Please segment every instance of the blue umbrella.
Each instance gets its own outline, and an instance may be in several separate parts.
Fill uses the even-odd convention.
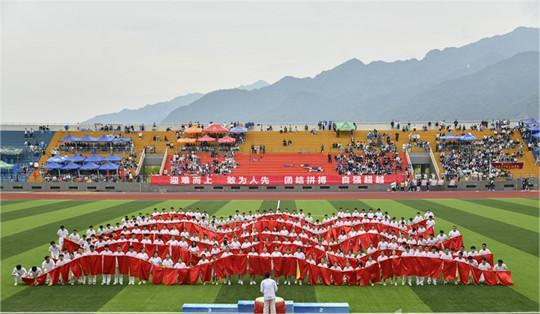
[[[85,157],[80,155],[74,155],[66,157],[66,160],[72,162],[81,162],[85,160]]]
[[[62,167],[62,170],[75,170],[81,168],[81,166],[80,165],[73,162],[71,162]]]
[[[45,165],[42,167],[43,169],[52,170],[61,169],[63,166],[57,163],[56,163],[52,162],[54,163],[49,163]]]
[[[55,155],[47,159],[47,163],[61,163],[65,162],[66,158],[63,156],[57,155]]]
[[[104,158],[102,158],[106,161],[115,162],[120,161],[124,158],[121,156],[116,155],[114,154],[110,154],[112,155],[104,156]]]
[[[99,170],[117,170],[119,166],[118,165],[113,163],[107,162],[99,167]]]
[[[85,162],[101,162],[105,159],[104,158],[95,154],[94,154],[90,156],[86,158],[85,157]]]
[[[90,162],[83,165],[78,169],[83,170],[95,170],[99,169],[100,166],[92,162]]]
[[[245,133],[248,131],[247,128],[243,127],[234,127],[230,129],[229,132],[232,133],[238,134]]]

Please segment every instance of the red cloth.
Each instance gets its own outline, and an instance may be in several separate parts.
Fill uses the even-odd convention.
[[[497,271],[496,274],[497,275],[497,279],[500,285],[512,285],[513,283],[511,276],[511,272],[509,271]]]
[[[135,257],[128,256],[124,257],[126,258],[129,270],[129,274],[130,276],[140,278],[141,272],[140,266],[142,262],[143,261]]]
[[[292,257],[281,257],[279,258],[274,258],[274,271],[276,276],[295,276],[296,274],[296,267],[297,263],[296,262],[296,258]],[[276,260],[278,260],[281,262],[276,263]]]
[[[254,275],[261,275],[261,276],[265,274],[265,272],[271,272],[271,258],[269,257],[253,256],[249,256],[248,259],[249,274]]]
[[[330,285],[331,283],[331,279],[332,273],[330,269],[323,267],[319,267],[319,272],[321,280],[324,285]]]
[[[152,279],[152,283],[155,284],[161,284],[163,281],[164,273],[164,269],[161,267],[156,265],[152,265],[151,271]]]
[[[103,255],[103,268],[102,273],[105,274],[109,274],[111,275],[116,273],[116,256],[110,255]]]
[[[382,278],[385,279],[391,278],[393,277],[392,264],[392,259],[387,259],[380,262],[379,263]]]
[[[166,285],[175,285],[177,282],[179,275],[179,271],[178,269],[168,268],[163,268],[163,284]]]
[[[67,238],[64,238],[63,240],[63,244],[62,248],[63,250],[67,249],[69,252],[73,252],[78,250],[80,247],[80,245],[72,241]]]
[[[462,262],[457,262],[457,266],[459,275],[460,282],[465,285],[469,284],[469,278],[471,270],[471,266],[469,264]]]
[[[338,285],[340,286],[344,284],[344,274],[342,271],[336,270],[331,270],[332,280],[334,284],[334,285]]]
[[[451,281],[456,280],[457,276],[457,261],[445,260],[443,263],[443,276],[444,280],[449,281]]]

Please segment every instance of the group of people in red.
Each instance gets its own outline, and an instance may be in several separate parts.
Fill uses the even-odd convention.
[[[57,232],[59,244],[52,240],[49,250],[40,267],[32,266],[28,271],[18,264],[14,269],[13,274],[16,285],[22,282],[32,285],[79,284],[96,285],[100,275],[102,285],[123,285],[126,278],[129,285],[152,283],[169,285],[184,284],[230,284],[234,281],[241,285],[248,279],[250,285],[255,285],[258,277],[270,272],[285,285],[297,284],[352,285],[407,285],[435,285],[439,283],[505,285],[512,284],[511,274],[501,259],[493,264],[493,255],[484,243],[478,251],[474,246],[465,251],[462,235],[455,226],[446,234],[442,229],[436,236],[434,214],[428,210],[409,219],[392,217],[380,209],[344,210],[316,219],[303,211],[276,210],[236,213],[226,218],[211,216],[197,209],[154,209],[154,213],[126,217],[114,225],[99,226],[97,230],[90,226],[82,235],[76,230],[69,231],[62,225]]]

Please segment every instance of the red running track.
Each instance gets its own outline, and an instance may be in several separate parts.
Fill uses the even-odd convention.
[[[455,199],[474,198],[539,198],[539,191],[495,191],[491,192],[487,191],[442,191],[437,192],[302,192],[209,192],[143,193],[105,192],[28,192],[0,193],[0,199],[32,200],[37,199],[76,199],[99,200],[119,199],[124,200],[181,200],[185,199],[192,200],[202,199],[206,200],[253,200],[257,199],[270,200],[324,199],[422,199],[445,198]]]

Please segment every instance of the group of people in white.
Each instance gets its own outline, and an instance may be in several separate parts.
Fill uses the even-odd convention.
[[[248,256],[292,257],[320,267],[346,272],[401,256],[412,256],[427,257],[464,262],[483,270],[503,271],[508,269],[501,259],[492,266],[493,255],[485,243],[478,249],[472,245],[468,251],[463,246],[451,248],[450,241],[461,238],[461,233],[455,226],[446,234],[442,229],[436,236],[433,231],[435,226],[434,213],[428,210],[408,219],[391,217],[380,209],[340,210],[319,220],[302,210],[290,211],[275,210],[236,213],[228,217],[215,217],[199,210],[171,208],[167,211],[155,209],[151,214],[141,214],[131,217],[125,216],[120,222],[95,228],[91,226],[81,234],[75,229],[69,230],[63,225],[57,230],[58,244],[51,240],[48,255],[44,257],[41,266],[32,266],[28,270],[18,264],[13,270],[14,284],[18,285],[25,278],[36,278],[81,256],[96,255],[131,256],[162,267],[183,268],[209,263],[233,254],[244,254]],[[413,279],[417,285],[431,284],[436,285],[440,276],[430,278],[402,276],[401,285],[412,285]],[[117,271],[115,275],[102,274],[101,285],[124,284],[124,276]],[[82,275],[76,280],[72,278],[61,283],[96,285],[97,275],[87,276]],[[196,258],[185,262],[180,258],[173,260],[172,247],[185,249]],[[167,246],[161,255],[156,251],[149,256],[146,246]],[[384,285],[390,284],[398,285],[398,278],[394,276],[380,283]],[[272,230],[267,226],[257,229],[259,222],[276,222]],[[64,245],[65,238],[79,247],[75,250],[70,250]],[[290,285],[295,277],[285,276],[283,284]],[[249,275],[249,285],[256,285],[256,275]],[[364,235],[368,236],[369,245],[362,245],[360,238]],[[223,284],[231,285],[232,276],[225,276]],[[128,285],[135,285],[135,276],[128,276]],[[237,283],[243,285],[243,276],[237,275]],[[186,227],[178,230],[178,226],[192,225],[191,232]],[[303,281],[296,278],[293,283],[301,285]],[[139,280],[138,284],[145,284],[146,280]]]

